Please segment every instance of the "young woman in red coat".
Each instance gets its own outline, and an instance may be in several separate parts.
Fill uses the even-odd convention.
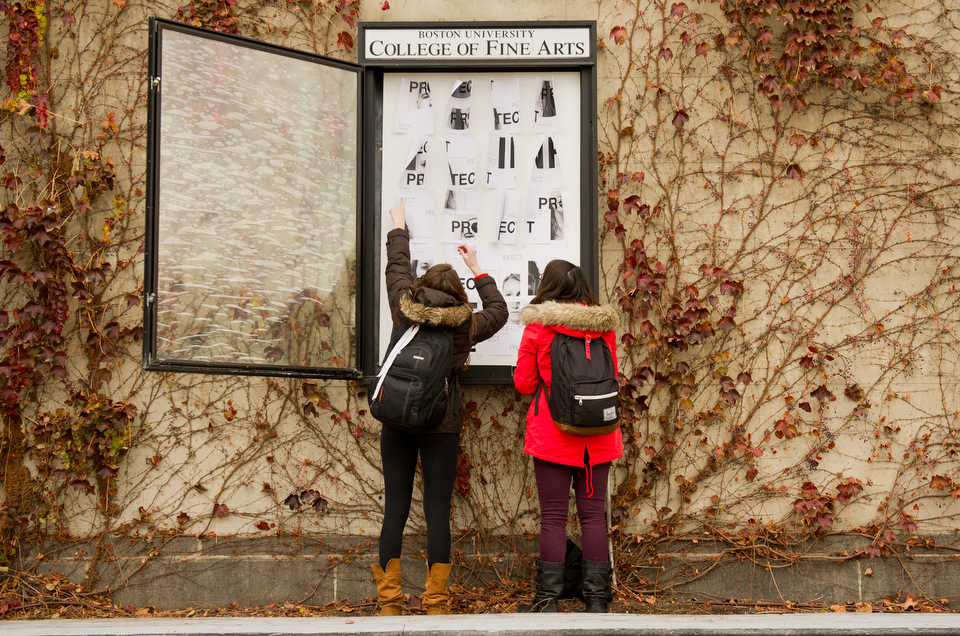
[[[521,393],[535,396],[528,412],[524,451],[533,457],[541,514],[540,557],[537,563],[537,586],[534,604],[524,610],[555,612],[563,583],[569,491],[573,482],[582,534],[584,597],[587,612],[608,612],[612,596],[610,580],[611,566],[608,559],[605,502],[608,476],[612,461],[623,455],[622,438],[619,429],[605,434],[581,436],[564,433],[557,428],[551,416],[545,391],[537,391],[541,383],[551,390],[551,346],[556,333],[604,339],[611,352],[616,369],[617,340],[615,330],[619,323],[619,314],[614,307],[599,306],[582,269],[564,260],[554,260],[546,265],[537,295],[520,313],[524,328],[514,378],[515,386]]]

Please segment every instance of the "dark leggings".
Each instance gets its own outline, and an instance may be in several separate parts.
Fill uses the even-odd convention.
[[[610,462],[593,466],[590,471],[592,479],[592,493],[588,494],[588,470],[582,466],[577,467],[559,464],[535,458],[534,465],[540,508],[540,561],[561,562],[565,561],[566,534],[571,478],[574,485],[578,516],[582,532],[582,550],[584,559],[592,561],[608,561],[605,502]]]
[[[419,455],[424,483],[423,504],[427,527],[427,555],[429,564],[450,562],[451,541],[450,522],[451,497],[455,481],[459,454],[459,434],[432,433],[414,434],[400,431],[383,425],[381,435],[381,452],[385,486],[384,519],[379,542],[379,559],[381,567],[385,568],[390,560],[401,556],[403,533],[410,510],[417,460]]]

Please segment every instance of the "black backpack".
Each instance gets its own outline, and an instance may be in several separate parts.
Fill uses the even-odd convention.
[[[453,331],[415,324],[406,330],[398,332],[392,339],[376,382],[368,396],[371,414],[382,423],[403,430],[417,433],[430,431],[440,425],[446,412],[451,383],[451,370],[453,355]]]
[[[620,419],[619,388],[611,352],[606,342],[600,337],[579,337],[557,332],[551,345],[551,388],[547,395],[547,401],[553,421],[560,430],[566,433],[583,436],[610,433],[618,428]],[[541,389],[545,388],[541,380]]]

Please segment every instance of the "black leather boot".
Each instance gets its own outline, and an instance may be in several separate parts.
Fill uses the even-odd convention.
[[[612,570],[611,564],[607,561],[600,562],[583,560],[583,595],[586,606],[585,611],[589,613],[609,613],[612,600],[611,578]]]
[[[518,612],[524,613],[531,612],[557,613],[559,610],[557,600],[563,588],[564,580],[563,576],[564,566],[563,562],[547,562],[536,560],[537,575],[535,596],[532,604],[522,604],[518,606]]]

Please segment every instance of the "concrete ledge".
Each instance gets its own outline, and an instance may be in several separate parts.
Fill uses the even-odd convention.
[[[101,543],[45,544],[40,551],[46,556],[39,566],[40,574],[59,573],[78,583],[91,575],[97,589],[110,588],[115,604],[164,609],[224,607],[232,603],[248,607],[287,602],[317,605],[346,600],[357,603],[376,594],[369,569],[376,556],[375,541],[363,536],[303,536],[297,537],[242,537],[220,538],[167,537],[133,540],[113,537]],[[660,552],[655,561],[641,561],[626,575],[649,582],[650,591],[664,589],[681,598],[812,603],[872,602],[909,593],[956,603],[960,598],[960,564],[955,537],[946,537],[936,544],[952,548],[945,551],[917,546],[905,554],[874,558],[846,558],[866,542],[856,537],[833,537],[806,545],[789,559],[774,559],[759,548],[738,558],[719,558],[726,545],[701,542],[684,551]],[[453,581],[464,589],[483,588],[490,581],[532,581],[536,543],[528,537],[460,537],[455,541]],[[423,537],[407,536],[404,544],[403,583],[405,593],[421,594],[426,573],[424,557],[406,556],[425,550]]]
[[[485,636],[494,634],[505,636],[625,636],[639,634],[646,636],[898,636],[906,634],[921,636],[960,635],[960,616],[955,614],[813,614],[710,616],[667,616],[610,614],[606,615],[563,613],[552,615],[508,614],[431,617],[282,618],[112,619],[21,621],[4,621],[3,629],[4,636],[165,636],[174,634],[184,636],[253,636],[315,634],[319,635],[408,636]]]

